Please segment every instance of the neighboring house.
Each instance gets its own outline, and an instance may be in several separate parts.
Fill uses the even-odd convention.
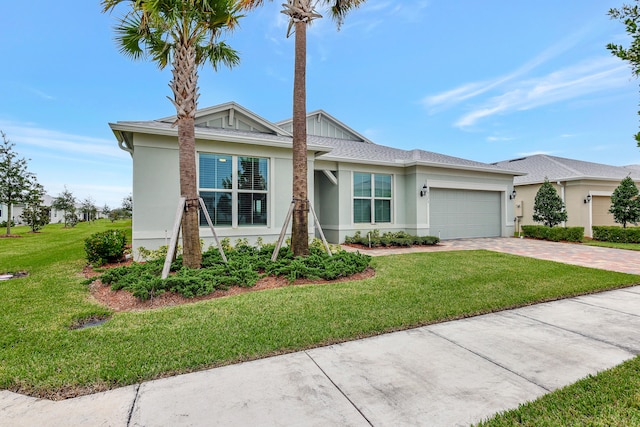
[[[8,220],[7,219],[8,212],[7,207],[6,205],[0,203],[0,223],[3,223]]]
[[[436,235],[444,239],[468,237],[508,236],[514,233],[513,206],[508,200],[513,188],[513,177],[521,174],[500,167],[420,150],[407,151],[375,144],[322,110],[308,114],[308,169],[309,199],[317,214],[323,231],[330,242],[341,243],[347,235],[377,229],[381,231],[403,231],[417,235]],[[247,238],[252,242],[260,236],[265,242],[275,241],[280,232],[292,199],[292,152],[291,119],[274,124],[233,102],[199,110],[196,115],[196,152],[198,188],[220,237]],[[110,124],[121,148],[131,154],[133,161],[133,247],[155,248],[168,242],[173,228],[179,199],[179,179],[176,116],[152,121],[129,121]],[[212,243],[212,234],[201,214],[201,235],[207,246]],[[309,220],[310,236],[318,235],[311,214]]]
[[[533,220],[533,209],[535,197],[546,177],[556,189],[565,204],[568,216],[565,226],[582,226],[585,230],[585,235],[592,237],[592,225],[617,225],[613,219],[613,215],[608,212],[611,205],[611,195],[622,179],[629,175],[633,178],[636,184],[640,184],[640,170],[633,167],[621,167],[582,161],[540,154],[494,163],[496,165],[513,170],[523,171],[527,175],[514,177],[514,182],[517,193],[515,200],[515,210],[519,225],[527,225],[536,224]]]

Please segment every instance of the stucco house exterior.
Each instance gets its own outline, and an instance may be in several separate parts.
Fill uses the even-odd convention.
[[[414,235],[435,235],[445,239],[468,237],[508,236],[514,233],[514,212],[509,197],[513,189],[513,177],[521,173],[497,166],[420,150],[403,150],[376,144],[322,110],[307,114],[309,198],[327,238],[332,243],[343,243],[345,236],[377,229],[381,232],[402,230]],[[195,129],[199,193],[206,205],[219,237],[246,238],[251,242],[260,237],[267,243],[277,240],[292,199],[292,149],[291,120],[273,123],[234,102],[198,110]],[[176,116],[150,121],[124,121],[110,124],[121,149],[130,153],[133,163],[133,247],[152,249],[168,242],[174,224],[179,198],[177,128],[172,126]],[[212,234],[201,214],[201,235],[206,247],[213,243]],[[310,237],[318,234],[310,215]]]
[[[533,209],[535,197],[546,177],[557,191],[565,204],[568,216],[565,226],[569,227],[576,226],[584,227],[586,236],[592,237],[592,225],[617,225],[614,220],[613,215],[608,212],[611,205],[611,195],[624,177],[631,176],[637,184],[640,184],[640,170],[633,166],[624,167],[614,166],[540,154],[494,163],[498,166],[527,173],[526,175],[516,176],[514,182],[516,193],[514,204],[518,226],[536,224],[533,220]]]
[[[0,204],[0,223],[6,222],[7,220],[8,211],[7,206],[1,203]]]

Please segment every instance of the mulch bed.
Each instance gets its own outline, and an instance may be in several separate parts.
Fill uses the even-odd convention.
[[[217,290],[209,295],[191,298],[187,298],[173,292],[165,292],[149,300],[142,301],[135,297],[129,292],[124,290],[112,291],[109,285],[102,284],[99,279],[94,281],[90,285],[90,290],[93,298],[98,302],[117,312],[128,311],[138,311],[185,304],[206,300],[283,287],[307,284],[327,284],[371,278],[375,276],[375,269],[368,267],[363,272],[334,280],[320,280],[300,279],[290,282],[284,277],[267,276],[262,278],[252,287],[242,287],[234,286],[225,291]],[[83,275],[87,278],[94,278],[102,273],[95,272],[91,266],[83,268]],[[133,262],[131,261],[122,262],[103,265],[100,269],[129,265]]]

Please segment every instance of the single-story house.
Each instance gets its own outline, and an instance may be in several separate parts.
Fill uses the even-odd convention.
[[[346,236],[377,229],[381,232],[402,231],[416,235],[436,235],[443,239],[512,235],[515,228],[513,206],[509,199],[513,189],[513,177],[521,174],[502,167],[420,150],[403,150],[376,144],[322,110],[307,114],[309,199],[328,240],[333,243],[343,242]],[[206,205],[219,237],[232,239],[247,238],[251,243],[260,237],[267,243],[277,240],[292,200],[292,121],[271,122],[235,103],[231,102],[197,111],[196,118],[197,177],[199,192]],[[152,249],[167,243],[172,232],[179,200],[179,179],[176,116],[150,121],[123,121],[109,124],[121,148],[131,154],[133,165],[133,247]],[[212,242],[213,236],[202,214],[200,232],[207,248]],[[311,236],[318,235],[311,215],[308,228]]]
[[[0,223],[3,223],[7,221],[8,210],[6,205],[0,203]]]
[[[498,162],[494,165],[526,173],[526,175],[517,176],[513,179],[517,194],[514,201],[516,215],[519,225],[529,225],[536,224],[533,220],[533,208],[536,194],[546,177],[557,191],[565,204],[568,217],[565,226],[569,227],[576,226],[584,227],[586,236],[592,237],[592,225],[617,225],[614,220],[613,215],[608,212],[611,205],[611,196],[614,190],[626,176],[631,176],[638,186],[640,182],[640,170],[630,167],[621,167],[564,158],[541,154]]]

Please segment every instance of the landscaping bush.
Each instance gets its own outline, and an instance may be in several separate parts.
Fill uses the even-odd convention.
[[[345,236],[345,244],[358,244],[372,248],[381,247],[408,247],[414,245],[434,245],[440,242],[440,238],[433,236],[413,236],[403,231],[395,232],[387,232],[381,235],[378,229],[367,232],[363,237],[362,232],[358,231],[352,236]]]
[[[125,250],[126,242],[126,233],[122,230],[107,230],[107,231],[96,233],[85,239],[85,250],[87,259],[90,264],[97,265],[102,265],[108,262],[118,261],[122,259]]]
[[[275,244],[261,244],[255,247],[250,245],[244,240],[240,240],[232,248],[227,241],[223,242],[228,263],[224,263],[217,247],[211,247],[202,254],[202,269],[189,269],[182,266],[181,255],[170,267],[174,273],[164,280],[160,278],[164,259],[153,259],[145,263],[141,263],[110,269],[100,276],[102,283],[108,285],[114,290],[124,289],[130,291],[133,295],[142,300],[148,299],[167,291],[174,292],[188,298],[205,295],[217,290],[225,290],[232,286],[252,287],[262,277],[268,275],[284,276],[290,281],[301,278],[333,280],[342,277],[346,277],[365,270],[370,263],[370,256],[338,250],[331,255],[327,254],[323,245],[316,242],[310,245],[310,255],[306,257],[294,257],[289,246],[282,247],[275,262],[270,261],[275,248]]]
[[[625,228],[617,226],[592,226],[593,234],[593,240],[622,243],[640,243],[640,227],[629,227]]]
[[[538,225],[523,225],[522,230],[525,237],[553,241],[557,242],[559,241],[582,242],[584,235],[584,227],[550,227]]]

